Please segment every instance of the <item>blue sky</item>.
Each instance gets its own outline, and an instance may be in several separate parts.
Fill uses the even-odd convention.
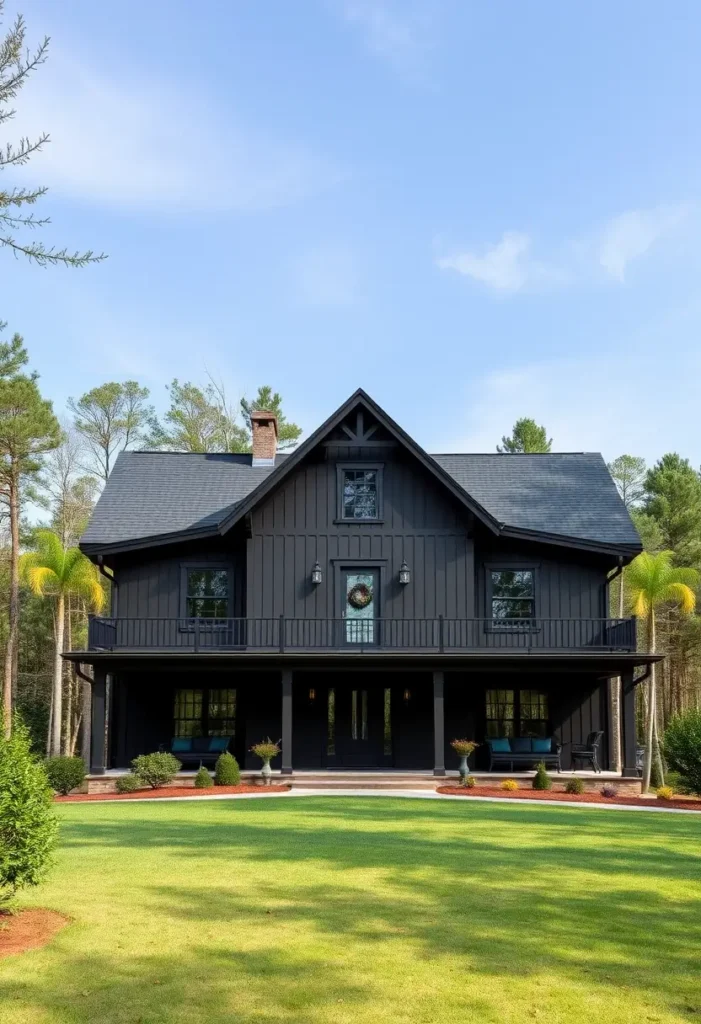
[[[701,143],[699,133],[701,4],[680,0],[666,8],[651,0],[473,3],[466,0],[230,0],[124,0],[117,7],[88,0],[8,0],[8,14],[23,10],[32,41],[51,34],[51,57],[18,98],[14,133],[49,130],[52,143],[22,171],[22,180],[51,185],[41,211],[53,217],[43,241],[106,251],[109,260],[87,270],[41,269],[4,255],[0,280],[0,316],[24,337],[45,390],[61,413],[67,398],[109,379],[137,378],[163,409],[169,380],[218,378],[235,397],[267,382],[282,391],[289,416],[311,430],[359,385],[365,387],[428,451],[492,450],[519,415],[545,422],[557,450],[602,450],[608,459],[626,450],[653,460],[672,448],[701,464],[698,424],[701,308]]]

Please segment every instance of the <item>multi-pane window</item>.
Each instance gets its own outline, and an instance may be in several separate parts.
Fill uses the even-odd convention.
[[[188,618],[227,618],[229,611],[229,574],[227,569],[189,569],[187,573],[186,596],[186,613]]]
[[[208,722],[207,735],[212,736],[234,736],[235,732],[236,704],[236,689],[210,689],[208,693]]]
[[[547,694],[532,690],[520,690],[519,695],[519,713],[520,735],[524,737],[532,736],[537,737],[548,735],[548,703]]]
[[[513,690],[494,689],[486,691],[486,737],[509,737],[514,735],[515,717],[515,695]]]
[[[539,737],[548,735],[548,698],[546,693],[534,690],[519,690],[495,689],[486,691],[486,734],[488,738],[501,737]]]
[[[236,689],[176,689],[174,697],[174,736],[181,737],[227,736],[233,737],[235,733],[236,703]]]
[[[347,469],[343,471],[342,494],[342,518],[347,519],[377,519],[379,515],[378,494],[378,471],[374,469]]]
[[[203,733],[203,691],[192,689],[179,689],[175,691],[174,706],[174,736],[179,737],[201,737]]]
[[[534,618],[535,613],[535,599],[534,576],[533,570],[504,570],[491,570],[491,618],[497,620],[520,619]]]

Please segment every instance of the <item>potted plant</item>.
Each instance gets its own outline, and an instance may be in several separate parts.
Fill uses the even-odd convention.
[[[270,761],[280,753],[281,749],[279,743],[274,742],[267,736],[266,739],[254,745],[250,749],[251,752],[262,760],[263,764],[261,772],[265,786],[271,783],[272,772]]]
[[[453,739],[450,744],[453,749],[460,758],[459,772],[460,776],[461,784],[463,784],[469,773],[468,759],[473,752],[478,746],[476,742],[465,739]]]

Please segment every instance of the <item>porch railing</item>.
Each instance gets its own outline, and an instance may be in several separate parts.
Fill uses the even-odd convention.
[[[178,651],[195,653],[213,651],[268,652],[391,651],[447,653],[489,650],[567,650],[634,651],[636,647],[636,619],[455,619],[443,617],[411,619],[261,618],[192,619],[188,618],[114,618],[93,616],[89,624],[89,646],[91,650]]]

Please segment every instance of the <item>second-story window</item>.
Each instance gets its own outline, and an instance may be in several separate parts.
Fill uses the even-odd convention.
[[[530,619],[535,617],[535,595],[534,574],[533,570],[500,569],[491,571],[491,618],[495,620],[522,619]]]
[[[229,613],[229,573],[227,569],[188,569],[187,574],[186,607],[186,615],[190,618],[203,618],[210,619],[227,617]]]
[[[377,519],[379,516],[378,469],[344,469],[342,481],[342,519]]]

